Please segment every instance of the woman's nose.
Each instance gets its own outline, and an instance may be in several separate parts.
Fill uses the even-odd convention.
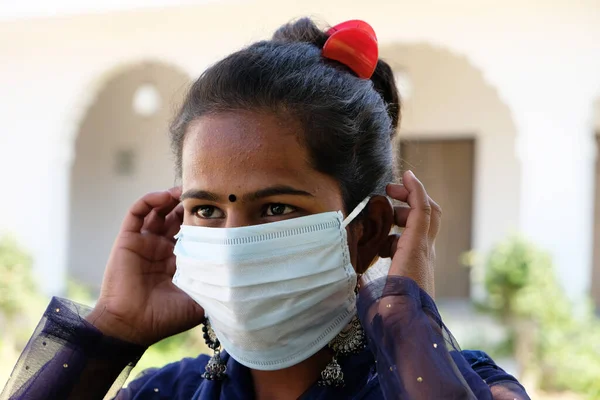
[[[258,222],[254,220],[251,216],[245,213],[240,210],[231,210],[227,215],[225,225],[224,227],[228,228],[232,228],[248,226],[257,224]]]

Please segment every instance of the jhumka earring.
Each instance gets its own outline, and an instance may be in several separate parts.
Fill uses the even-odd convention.
[[[365,333],[357,316],[355,315],[347,326],[329,343],[329,347],[335,354],[331,361],[321,373],[321,378],[318,383],[321,386],[343,387],[345,385],[343,372],[337,360],[339,355],[345,356],[346,355],[360,353],[366,346],[366,342]],[[358,294],[360,287],[362,273],[357,276],[357,284],[355,288],[355,293]]]
[[[335,354],[332,360],[321,373],[321,379],[318,385],[327,386],[341,387],[345,385],[343,373],[341,367],[337,361],[338,356],[342,356],[359,353],[366,347],[365,333],[357,316],[354,316],[350,323],[328,344]]]
[[[227,377],[226,372],[226,363],[220,358],[221,347],[220,343],[214,331],[211,326],[208,318],[205,318],[202,329],[205,342],[208,347],[213,350],[214,353],[205,367],[205,371],[201,377],[208,380],[222,380]]]

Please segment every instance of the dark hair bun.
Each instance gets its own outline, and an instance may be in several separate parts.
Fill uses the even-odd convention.
[[[394,130],[393,135],[397,129],[399,124],[401,115],[400,98],[392,68],[383,60],[379,59],[377,66],[371,80],[374,85],[374,87],[383,98],[387,106]]]
[[[279,42],[302,42],[312,44],[320,48],[323,47],[329,36],[324,32],[309,18],[302,18],[300,19],[282,26],[274,33],[272,40]]]
[[[305,17],[284,25],[277,30],[274,34],[272,40],[279,42],[300,42],[312,44],[322,49],[329,36],[325,32],[318,27],[312,19]],[[398,127],[400,119],[400,97],[397,88],[392,69],[386,62],[380,59],[371,80],[375,89],[383,98],[387,106],[394,130],[392,136]],[[344,67],[344,70],[351,72],[348,68]]]

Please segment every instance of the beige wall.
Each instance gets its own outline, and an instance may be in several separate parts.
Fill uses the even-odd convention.
[[[599,133],[600,133],[600,99],[598,99],[595,104],[594,107],[594,127],[596,132]]]
[[[82,121],[76,144],[75,162],[72,169],[71,186],[69,237],[69,271],[76,279],[96,286],[100,284],[106,260],[123,216],[131,204],[144,193],[171,187],[174,182],[174,173],[168,138],[168,122],[172,118],[174,109],[188,83],[188,77],[174,68],[163,64],[145,63],[122,69],[105,84]],[[137,88],[146,83],[152,83],[160,94],[161,106],[155,114],[147,116],[136,113],[133,107],[133,98]],[[131,174],[118,173],[116,156],[119,151],[133,151],[133,161]]]
[[[404,70],[410,81],[410,97],[404,102],[403,117],[399,138],[475,138],[475,163],[472,244],[477,251],[484,253],[496,242],[517,228],[519,215],[520,165],[515,152],[516,129],[507,106],[501,102],[496,90],[485,81],[483,75],[464,57],[443,49],[424,44],[387,46],[382,49],[382,56],[398,69]]]

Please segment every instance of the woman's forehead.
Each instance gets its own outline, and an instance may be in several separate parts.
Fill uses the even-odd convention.
[[[260,114],[245,112],[235,112],[204,116],[191,124],[186,134],[183,147],[183,169],[192,166],[200,166],[204,169],[217,169],[221,170],[242,167],[257,168],[265,170],[271,169],[310,169],[307,152],[297,139],[300,133],[293,122],[286,124],[278,117],[266,114]]]
[[[320,179],[326,177],[311,166],[306,148],[300,144],[299,136],[301,132],[298,124],[274,115],[248,112],[232,112],[206,116],[199,119],[190,125],[184,142],[182,156],[182,175],[184,188],[212,187],[216,191],[220,186],[223,191],[235,191],[256,190],[267,185],[284,185],[298,187],[303,190],[318,189]]]

